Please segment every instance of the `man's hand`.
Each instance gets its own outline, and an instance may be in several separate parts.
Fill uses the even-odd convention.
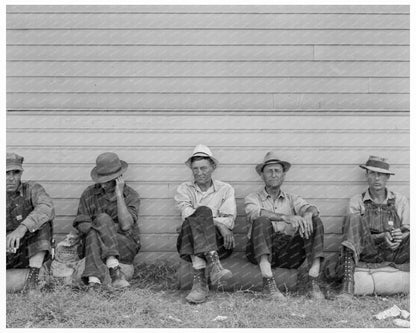
[[[121,175],[115,179],[116,183],[115,190],[117,196],[119,196],[123,194],[125,183],[123,176]]]
[[[83,222],[79,224],[78,223],[77,228],[82,235],[84,235],[88,233],[90,231],[91,227],[91,223],[87,222]]]
[[[403,234],[400,228],[397,228],[390,231],[392,237],[395,243],[401,243],[403,239]]]
[[[304,228],[305,226],[304,238],[309,239],[313,232],[313,225],[312,218],[313,214],[308,212],[303,215],[303,220],[305,223]]]
[[[394,242],[394,240],[390,233],[391,232],[384,232],[384,238],[385,244],[386,244],[388,248],[394,251],[395,250],[399,247],[400,243],[401,242]]]
[[[6,240],[6,249],[18,249],[20,246],[20,242],[22,238],[23,238],[27,231],[27,227],[21,224],[15,229],[15,230],[7,235]]]
[[[234,248],[235,244],[233,233],[233,232],[226,227],[226,226],[219,223],[215,226],[217,226],[220,232],[224,239],[224,246],[226,249],[230,249]]]

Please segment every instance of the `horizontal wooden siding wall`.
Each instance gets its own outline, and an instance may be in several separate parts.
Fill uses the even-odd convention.
[[[232,184],[236,190],[238,213],[236,228],[238,240],[237,251],[244,251],[246,227],[242,198],[262,185],[253,167],[271,149],[294,164],[287,176],[284,189],[298,194],[319,206],[326,230],[326,249],[328,254],[337,252],[345,208],[351,196],[364,190],[366,185],[362,170],[356,166],[372,154],[389,157],[396,174],[391,180],[391,187],[409,196],[409,6],[7,6],[7,149],[25,155],[25,178],[40,181],[55,200],[57,215],[55,223],[58,240],[70,231],[80,194],[91,182],[89,174],[99,153],[113,150],[130,165],[126,175],[128,183],[140,193],[142,200],[140,219],[143,245],[139,260],[176,259],[176,226],[181,223],[172,198],[178,185],[192,176],[183,163],[198,142],[209,145],[220,162],[216,177]]]

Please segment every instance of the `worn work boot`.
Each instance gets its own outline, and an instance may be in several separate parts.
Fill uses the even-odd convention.
[[[29,267],[29,272],[27,277],[23,288],[22,293],[36,294],[40,293],[39,276],[40,268],[33,267]]]
[[[124,275],[121,271],[121,270],[120,266],[117,266],[113,268],[109,268],[109,271],[112,282],[112,286],[117,289],[129,287],[130,285],[130,283],[126,280]]]
[[[286,300],[286,298],[280,291],[277,287],[274,277],[263,277],[263,286],[262,293],[264,296],[273,300],[278,300],[282,301]]]
[[[224,282],[232,277],[232,274],[230,270],[226,269],[223,268],[219,259],[218,255],[219,254],[215,251],[207,253],[206,254],[206,258],[209,264],[208,268],[210,269],[210,280],[212,285],[216,285],[220,283],[223,284]]]
[[[191,291],[186,297],[185,299],[190,303],[203,303],[206,299],[208,296],[208,289],[207,280],[205,274],[205,268],[197,270],[193,268],[194,272],[193,279],[193,283]]]
[[[353,299],[354,291],[354,279],[355,265],[353,257],[353,253],[350,251],[346,250],[344,253],[344,258],[343,256],[344,264],[344,275],[341,289],[340,293],[337,298],[340,299],[351,300]]]
[[[313,277],[309,276],[310,284],[310,288],[309,295],[312,299],[317,300],[321,300],[325,299],[325,297],[321,290],[319,283],[319,277]]]

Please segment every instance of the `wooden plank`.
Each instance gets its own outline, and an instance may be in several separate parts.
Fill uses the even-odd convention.
[[[317,45],[315,47],[314,60],[340,60],[344,61],[353,60],[364,60],[379,61],[383,60],[388,61],[408,61],[410,56],[410,49],[406,46],[331,46]]]
[[[210,146],[220,145],[261,146],[266,142],[275,142],[280,146],[319,146],[323,147],[332,146],[355,146],[359,147],[368,146],[381,147],[396,146],[409,147],[409,133],[405,131],[377,131],[365,133],[359,131],[333,132],[294,132],[272,131],[268,132],[259,130],[245,131],[222,131],[184,130],[179,133],[175,131],[151,131],[147,132],[141,131],[97,130],[82,131],[77,129],[61,131],[55,130],[43,131],[26,129],[23,136],[19,130],[9,130],[7,134],[7,140],[17,145],[26,145],[29,139],[31,145],[50,145],[52,137],[54,145],[63,146],[77,144],[107,147],[106,150],[111,150],[112,145],[124,145],[139,142],[144,145],[167,146],[189,145],[189,143],[202,142]],[[394,134],[394,141],[391,140]]]
[[[158,14],[124,13],[89,14],[75,13],[50,13],[46,14],[38,13],[20,14],[9,13],[6,18],[6,29],[130,29],[409,29],[410,23],[409,15],[345,14],[290,14],[225,14],[177,14],[173,15],[169,13]]]
[[[381,79],[382,78],[369,78],[369,88],[370,92],[374,92],[378,93],[382,92],[393,93],[397,93],[410,92],[410,81],[407,79],[385,78]]]
[[[139,215],[139,226],[140,234],[154,234],[163,233],[176,234],[176,228],[181,224],[181,220],[180,216],[145,216]],[[342,225],[344,220],[344,216],[321,216],[324,227],[325,233],[342,233]],[[57,216],[54,220],[54,233],[66,234],[73,230],[72,223],[76,215],[72,216]],[[248,234],[248,223],[245,216],[238,216],[235,222],[235,226],[232,233],[239,234]]]
[[[383,156],[388,158],[393,168],[407,166],[410,162],[410,147],[375,147],[371,146],[363,147],[324,147],[293,147],[281,146],[277,147],[273,144],[265,143],[262,147],[242,146],[210,146],[213,153],[219,161],[219,166],[216,172],[227,172],[219,170],[228,165],[239,165],[251,170],[258,162],[262,161],[267,151],[277,150],[282,158],[292,163],[293,167],[290,171],[291,174],[298,166],[311,164],[318,165],[349,165],[351,169],[356,169],[359,164],[365,163],[370,153],[377,156]],[[103,152],[103,147],[92,147],[87,145],[79,146],[70,145],[64,146],[34,146],[28,143],[17,145],[8,140],[7,150],[17,152],[25,157],[25,165],[30,165],[25,172],[25,176],[32,167],[41,167],[37,164],[49,164],[53,162],[61,164],[82,164],[89,163],[90,167],[94,165],[96,156]],[[112,146],[111,150],[116,152],[120,157],[136,167],[156,166],[161,168],[177,164],[184,167],[184,163],[192,152],[194,145],[161,147],[149,146],[139,146],[134,144],[126,146]],[[30,121],[26,124],[24,116],[12,121],[9,115],[7,119],[8,128],[13,123],[22,120],[22,128],[30,128]],[[389,122],[394,126],[401,127],[402,121],[399,117],[392,117]],[[234,120],[238,123],[238,117],[233,117],[225,122],[219,117],[218,128],[221,128],[220,124]],[[190,176],[189,170],[185,168],[177,172],[186,177]],[[346,124],[351,117],[341,117],[338,122]],[[302,126],[314,121],[305,116]],[[28,115],[27,120],[33,119],[34,127],[38,127],[34,118]],[[285,126],[281,123],[287,121],[284,117],[281,122],[277,122],[278,127]],[[84,175],[78,180],[86,180],[89,173]],[[325,122],[322,117],[314,117],[319,121]],[[374,127],[377,127],[377,116],[374,120]],[[253,126],[257,127],[256,122],[253,116]],[[63,121],[71,125],[67,117]],[[96,122],[105,116],[99,115]],[[351,116],[359,121],[361,117]],[[409,117],[403,117],[409,124]],[[400,180],[393,176],[390,180]],[[268,117],[262,116],[258,118],[268,119]],[[86,117],[86,122],[93,118]],[[294,117],[297,122],[301,117]],[[314,153],[319,148],[319,154]],[[204,125],[209,123],[205,119]],[[120,119],[125,119],[124,114]],[[60,119],[59,115],[54,117]]]
[[[409,14],[410,10],[410,5],[339,5],[295,5],[235,5],[231,6],[217,5],[152,5],[119,5],[115,6],[101,5],[85,5],[81,6],[67,5],[35,5],[7,5],[7,13],[93,13],[124,13],[122,12],[135,13],[292,13],[324,13],[329,14],[340,13],[357,14],[355,13],[378,14],[397,14],[402,15]]]
[[[140,215],[149,216],[179,216],[179,213],[175,207],[174,200],[172,199],[141,199]],[[325,199],[305,198],[305,199],[319,208],[321,215],[326,216],[343,216],[345,213],[345,208],[348,204],[349,199]],[[56,215],[63,216],[74,216],[77,211],[79,199],[66,199],[54,198],[54,200]],[[242,199],[237,199],[237,213],[241,216],[245,215],[244,206]]]
[[[53,77],[49,78],[38,77],[34,78],[28,77],[9,77],[6,81],[9,92],[81,92],[85,93],[108,92],[112,93],[139,92],[147,93],[156,92],[181,93],[254,93],[286,93],[290,92],[303,93],[353,93],[368,92],[368,78],[362,78],[139,78],[87,78],[76,77],[72,78]],[[409,80],[405,78],[385,78],[384,81],[398,83],[398,88],[390,92],[408,93]],[[389,92],[381,90],[376,92]]]
[[[6,51],[6,60],[48,60],[57,61],[61,60],[72,61],[77,60],[114,61],[142,61],[146,60],[159,61],[217,61],[240,60],[238,61],[255,60],[313,60],[313,46],[238,46],[226,46],[222,45],[216,46],[55,46],[34,46],[9,46]],[[403,46],[402,49],[409,49]]]
[[[334,112],[323,116],[300,114],[296,111],[285,114],[271,113],[266,116],[253,113],[249,115],[236,112],[223,112],[212,115],[197,114],[190,112],[183,114],[172,112],[160,114],[156,113],[138,112],[133,111],[120,114],[120,112],[84,112],[80,113],[68,112],[55,112],[52,118],[50,113],[34,112],[30,113],[17,111],[7,114],[7,129],[14,129],[38,128],[43,129],[65,129],[69,128],[88,129],[113,128],[116,121],[117,127],[121,131],[125,129],[149,130],[192,129],[202,128],[204,130],[240,130],[256,128],[267,130],[275,129],[290,130],[296,129],[301,130],[307,129],[314,130],[365,130],[410,130],[409,114],[394,114],[394,122],[391,115],[380,114],[362,113],[358,116],[356,114],[338,115]],[[85,153],[81,151],[70,157],[70,161],[77,162],[85,160],[76,157]],[[136,159],[141,157],[130,156]],[[71,150],[66,153],[71,155]],[[169,121],[165,121],[168,116]]]
[[[153,94],[131,93],[114,94],[98,93],[91,94],[75,93],[13,93],[7,92],[7,108],[31,110],[37,109],[46,110],[72,109],[77,110],[121,110],[126,109],[147,110],[151,109],[200,110],[232,110],[236,111],[247,110],[251,112],[282,109],[303,110],[317,109],[337,111],[350,110],[373,110],[410,109],[410,103],[409,94],[339,94],[334,93],[330,94],[231,94],[203,94],[189,93],[171,94],[151,93]]]
[[[188,30],[82,30],[12,30],[8,29],[6,33],[7,45],[89,45],[93,44],[104,45],[141,45],[145,44],[156,45],[201,45],[214,44],[218,45],[231,44],[235,45],[260,44],[287,44],[294,45],[305,44],[309,45],[314,44],[383,45],[409,45],[410,38],[408,30],[361,30],[358,35],[356,30],[326,30],[322,29],[312,30]]]

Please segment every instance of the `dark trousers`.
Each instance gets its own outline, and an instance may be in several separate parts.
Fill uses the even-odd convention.
[[[177,239],[177,250],[181,258],[187,261],[191,262],[191,254],[205,259],[204,253],[212,251],[217,251],[220,259],[223,259],[231,255],[233,249],[226,249],[224,246],[224,240],[221,234],[214,224],[211,208],[203,206],[197,208],[195,212],[184,221],[179,235]]]
[[[371,263],[392,262],[398,264],[406,263],[410,261],[410,235],[403,239],[398,248],[394,251],[386,247],[383,240],[376,244],[372,236],[369,224],[365,217],[358,214],[350,214],[345,220],[343,228],[343,238],[342,245],[352,251],[355,262],[361,261]]]
[[[279,232],[274,232],[272,223],[267,217],[260,217],[253,222],[251,236],[247,244],[246,253],[248,260],[254,264],[259,264],[261,255],[268,255],[272,268],[276,267],[294,269],[298,268],[307,259],[309,269],[316,258],[318,258],[322,261],[324,257],[323,253],[324,239],[324,230],[322,222],[318,216],[313,218],[313,231],[309,239],[302,238],[297,231],[294,236],[287,235]]]
[[[41,226],[41,228],[31,234],[28,230],[25,235],[20,242],[20,247],[18,248],[16,253],[7,253],[6,258],[6,269],[17,268],[25,268],[29,267],[29,259],[36,254],[42,251],[46,251],[47,252],[45,256],[44,261],[48,260],[51,247],[52,233],[52,228],[51,226],[52,222],[47,222]]]
[[[84,245],[85,269],[82,275],[83,281],[87,283],[89,276],[94,276],[98,278],[103,282],[108,271],[105,261],[110,256],[115,256],[121,263],[131,264],[139,250],[141,246],[129,235],[117,230],[117,226],[109,215],[102,213],[96,217],[96,218],[92,223],[91,229],[83,239]]]

